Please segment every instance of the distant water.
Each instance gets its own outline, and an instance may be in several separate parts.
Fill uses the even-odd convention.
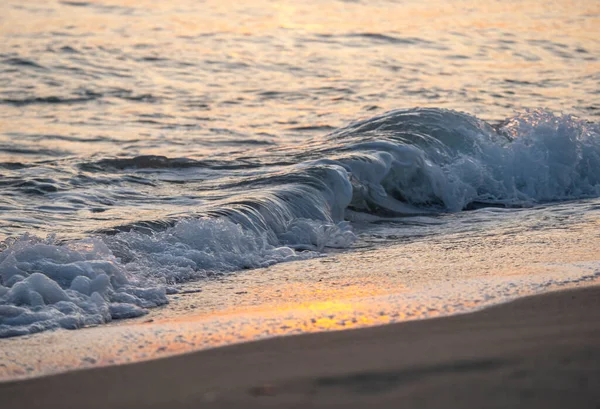
[[[417,236],[420,227],[430,235],[456,227],[444,215],[486,207],[534,208],[567,200],[577,209],[595,209],[600,203],[600,3],[585,1],[428,2],[356,1],[271,1],[231,2],[182,0],[159,3],[148,1],[6,1],[0,7],[0,338],[56,328],[76,328],[144,314],[147,308],[167,303],[166,293],[178,291],[181,283],[286,261],[307,259],[335,249],[381,245],[364,224],[386,225],[388,241]],[[408,220],[418,220],[416,230],[396,227]],[[474,231],[486,226],[473,223]]]

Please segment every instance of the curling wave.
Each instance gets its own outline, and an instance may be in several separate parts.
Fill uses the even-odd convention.
[[[355,123],[323,137],[311,140],[306,149],[293,155],[291,163],[277,173],[264,173],[236,181],[230,189],[245,192],[198,210],[201,215],[167,223],[157,222],[142,230],[133,226],[117,228],[112,233],[64,243],[54,237],[43,239],[28,235],[6,242],[0,257],[0,337],[31,333],[52,328],[76,328],[144,314],[147,308],[167,303],[166,293],[176,283],[244,269],[268,266],[280,262],[314,257],[331,247],[348,248],[355,239],[349,220],[366,213],[378,216],[398,216],[463,210],[484,206],[529,206],[542,202],[600,196],[600,126],[566,115],[556,115],[542,110],[528,111],[494,126],[467,114],[437,109],[410,109],[393,111],[377,117]],[[104,160],[96,164],[113,168],[152,166],[156,167],[199,166],[194,160],[145,157],[141,160]]]

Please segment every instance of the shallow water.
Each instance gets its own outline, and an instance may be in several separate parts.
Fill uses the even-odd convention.
[[[306,260],[327,253],[420,240],[454,232],[481,232],[512,224],[526,232],[536,228],[536,220],[550,220],[561,227],[565,213],[592,215],[600,193],[600,39],[600,3],[587,1],[525,2],[310,1],[201,2],[181,0],[162,4],[146,1],[7,1],[0,5],[0,235],[0,336],[20,335],[57,327],[74,328],[140,315],[168,301],[167,293],[181,291],[182,283],[293,260]],[[485,206],[499,207],[506,217],[487,217],[484,212],[456,218],[453,213]]]
[[[300,262],[283,263],[264,269],[230,275],[214,280],[186,283],[184,291],[169,296],[169,306],[151,309],[148,315],[135,319],[114,321],[110,324],[76,331],[58,330],[0,340],[0,381],[46,375],[76,369],[127,363],[271,337],[323,331],[342,330],[471,312],[520,297],[568,288],[600,284],[600,263],[598,259],[600,231],[599,207],[596,200],[554,205],[550,209],[497,211],[485,209],[448,215],[448,228],[411,238],[403,237],[398,241],[399,226],[368,224],[356,229],[363,238],[378,241],[375,245]],[[401,228],[405,234],[423,232],[422,225],[403,223]],[[475,231],[467,226],[471,223],[486,226]]]

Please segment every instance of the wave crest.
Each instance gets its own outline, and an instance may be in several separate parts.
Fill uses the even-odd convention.
[[[171,284],[249,268],[265,267],[275,263],[317,256],[328,247],[349,247],[355,239],[350,223],[344,221],[359,212],[388,216],[397,216],[467,209],[480,206],[528,206],[540,202],[600,196],[600,126],[568,115],[558,115],[542,110],[528,111],[507,120],[496,128],[472,116],[452,111],[436,109],[411,109],[395,111],[354,124],[312,141],[306,150],[297,154],[290,165],[277,172],[249,177],[230,186],[233,191],[245,193],[198,210],[202,216],[167,223],[149,222],[147,230],[117,229],[118,233],[100,235],[83,240],[62,243],[51,237],[45,241],[28,235],[6,244],[0,256],[0,337],[30,333],[56,327],[75,328],[143,314],[147,308],[167,302],[165,293]],[[211,167],[211,163],[160,157],[138,157],[95,162],[92,167],[119,170],[137,168]]]

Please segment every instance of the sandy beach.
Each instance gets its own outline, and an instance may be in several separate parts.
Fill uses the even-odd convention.
[[[274,407],[403,407],[436,408],[461,407],[596,408],[600,402],[600,286],[529,297],[469,314],[362,329],[277,338],[209,350],[146,362],[71,372],[57,375],[0,384],[2,408],[111,408]]]

